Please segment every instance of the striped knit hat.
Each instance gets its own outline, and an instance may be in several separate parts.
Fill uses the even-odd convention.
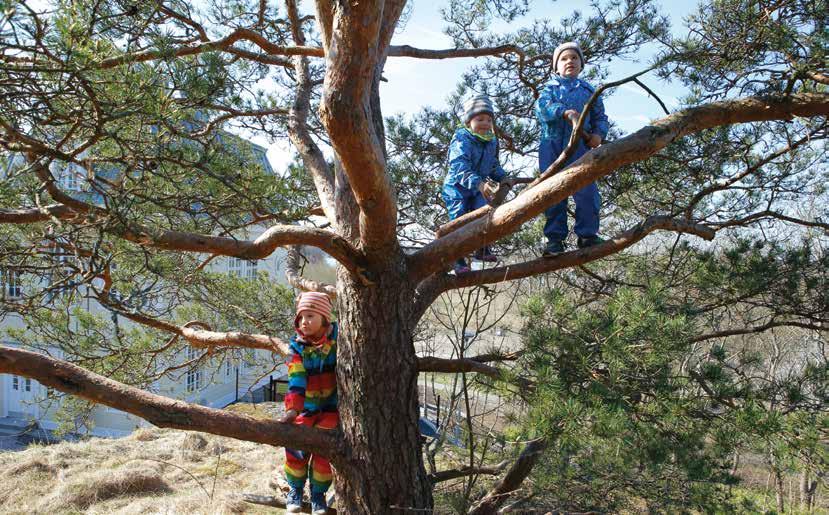
[[[469,123],[472,118],[479,114],[486,113],[494,118],[494,111],[492,102],[488,96],[484,95],[476,95],[465,100],[463,104],[462,109],[458,114],[465,125]]]
[[[303,292],[300,296],[297,305],[296,315],[294,323],[295,328],[298,328],[299,314],[305,310],[313,312],[322,316],[327,322],[331,322],[332,310],[332,304],[329,298],[326,294],[317,292]]]
[[[584,67],[585,63],[585,59],[582,50],[577,42],[571,42],[566,42],[561,44],[555,48],[553,56],[553,70],[556,71],[557,69],[557,62],[562,53],[567,50],[573,50],[577,53],[579,57],[581,62],[581,66]]]

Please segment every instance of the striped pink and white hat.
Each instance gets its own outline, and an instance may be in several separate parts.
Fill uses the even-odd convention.
[[[297,305],[296,315],[294,323],[295,327],[298,327],[299,313],[305,310],[313,312],[322,316],[327,322],[331,322],[332,308],[332,304],[329,298],[326,294],[317,292],[303,292],[300,296]]]

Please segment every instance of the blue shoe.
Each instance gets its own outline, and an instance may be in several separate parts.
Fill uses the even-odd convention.
[[[312,515],[324,515],[328,512],[328,508],[325,497],[324,493],[317,492],[311,494],[311,499]]]
[[[298,513],[302,511],[302,501],[303,493],[302,489],[292,487],[287,495],[286,500],[286,511],[289,513]]]
[[[544,249],[542,253],[542,257],[551,258],[559,255],[565,251],[564,241],[549,241]]]
[[[577,244],[578,248],[581,249],[586,248],[604,243],[605,241],[604,239],[598,236],[593,236],[589,237],[578,237]]]

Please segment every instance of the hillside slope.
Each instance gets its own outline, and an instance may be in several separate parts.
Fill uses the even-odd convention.
[[[241,493],[275,495],[271,482],[281,470],[284,454],[281,449],[212,435],[165,429],[149,428],[139,430],[129,437],[121,439],[106,439],[94,438],[80,442],[66,442],[48,446],[34,445],[23,451],[0,453],[0,513],[101,513],[134,514],[159,513],[282,513],[279,509],[252,505],[241,500]],[[267,416],[266,408],[259,404],[254,415]]]

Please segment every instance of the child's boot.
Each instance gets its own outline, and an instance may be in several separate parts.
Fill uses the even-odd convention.
[[[303,491],[298,488],[292,487],[287,495],[286,502],[286,511],[289,513],[298,513],[302,511],[302,503]]]
[[[327,513],[328,509],[324,493],[320,492],[312,492],[311,499],[312,515],[324,515]]]
[[[457,260],[454,266],[454,270],[455,274],[470,272],[470,269],[465,259],[462,258]]]
[[[600,244],[605,242],[605,240],[598,236],[591,236],[589,237],[578,237],[577,244],[578,248],[582,249]]]
[[[485,246],[474,253],[473,258],[483,262],[497,262],[498,259],[496,255],[493,254],[489,246]]]
[[[559,255],[565,251],[565,246],[563,241],[549,241],[543,251],[542,256],[546,258],[551,258]]]

